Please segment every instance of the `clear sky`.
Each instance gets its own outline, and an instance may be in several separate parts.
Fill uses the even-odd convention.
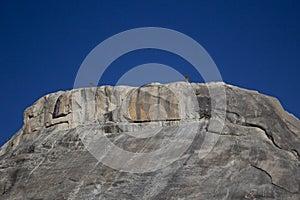
[[[245,0],[203,1],[199,0],[191,1],[157,1],[153,0],[149,1],[70,1],[26,1],[0,0],[0,80],[1,84],[0,123],[0,145],[22,127],[23,119],[23,111],[43,95],[60,90],[67,90],[72,89],[77,71],[87,54],[98,44],[109,37],[120,32],[133,28],[153,26],[173,29],[181,32],[193,38],[203,46],[215,61],[225,82],[245,88],[257,90],[262,93],[277,97],[285,109],[300,118],[300,110],[299,106],[300,98],[299,88],[300,56],[300,3],[296,0]],[[174,55],[159,50],[140,50],[121,57],[112,64],[99,84],[108,84],[113,83],[132,66],[152,62],[162,63],[174,67],[181,72],[190,75],[192,81],[201,82],[201,78],[195,75],[188,64]]]

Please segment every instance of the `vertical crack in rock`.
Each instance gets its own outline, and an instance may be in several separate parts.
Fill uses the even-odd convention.
[[[136,100],[136,106],[135,104],[136,108],[136,119],[137,121],[141,120],[141,109],[142,109],[144,108],[141,108],[140,99],[140,94],[141,88],[139,88],[137,89]]]

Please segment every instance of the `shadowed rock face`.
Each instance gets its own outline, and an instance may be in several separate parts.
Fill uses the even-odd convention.
[[[200,84],[179,82],[164,85],[154,84],[139,88],[125,86],[88,88],[54,93],[41,98],[24,112],[24,126],[0,150],[0,199],[132,199],[280,199],[300,199],[300,121],[292,115],[283,110],[277,99],[254,92],[221,83]],[[208,88],[224,87],[226,94],[226,118],[222,132],[214,132],[211,128],[212,108],[218,99],[211,99]],[[103,142],[103,137],[123,151],[110,154],[113,150]],[[212,149],[203,157],[199,156],[208,144],[214,144]],[[159,155],[161,148],[168,153]],[[148,156],[153,152],[158,153],[152,157]],[[142,171],[146,166],[152,169]],[[184,150],[181,154],[176,154],[179,150]],[[140,159],[134,155],[143,155]],[[163,162],[168,163],[160,168]]]

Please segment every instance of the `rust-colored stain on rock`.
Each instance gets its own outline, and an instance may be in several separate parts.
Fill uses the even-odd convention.
[[[168,87],[160,86],[143,87],[136,89],[131,95],[129,101],[129,105],[128,112],[131,120],[138,122],[148,121],[169,120],[180,120],[179,106],[179,102],[175,94]]]

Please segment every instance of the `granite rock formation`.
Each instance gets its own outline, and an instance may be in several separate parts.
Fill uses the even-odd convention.
[[[43,97],[24,111],[24,125],[0,150],[0,199],[22,200],[27,199],[35,200],[48,199],[195,199],[287,199],[296,200],[300,199],[300,120],[283,110],[277,99],[252,91],[221,83],[209,83],[205,84],[178,82],[164,85],[153,83],[140,88],[125,86],[104,86],[61,91]],[[222,121],[222,112],[215,106],[221,97],[212,99],[210,93],[210,88],[224,88],[226,95],[225,101],[226,107],[221,131],[214,131],[216,121]],[[208,145],[212,147],[206,152]]]

